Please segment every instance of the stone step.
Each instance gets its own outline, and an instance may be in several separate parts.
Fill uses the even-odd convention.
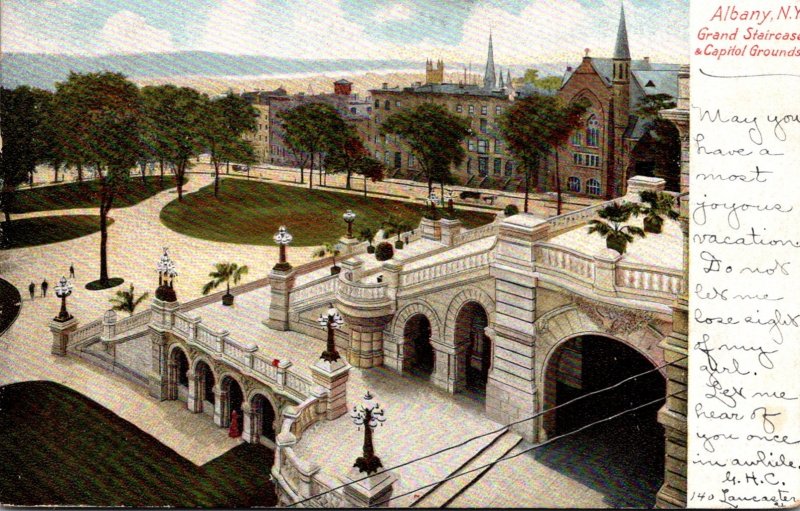
[[[412,504],[413,507],[436,508],[446,507],[465,490],[479,479],[493,467],[489,466],[483,469],[474,471],[467,474],[444,482],[436,486]],[[522,441],[521,437],[507,429],[468,461],[447,477],[450,477],[465,473],[498,460],[510,452]]]

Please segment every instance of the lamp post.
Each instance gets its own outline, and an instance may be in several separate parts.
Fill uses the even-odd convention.
[[[322,353],[321,358],[323,361],[334,362],[340,359],[340,355],[336,349],[334,338],[334,331],[340,329],[344,322],[343,318],[331,303],[330,306],[325,315],[320,315],[318,319],[319,325],[327,329],[327,341],[326,350]]]
[[[73,292],[73,284],[63,275],[56,285],[54,289],[56,296],[61,299],[61,308],[59,314],[54,320],[62,323],[70,320],[72,317],[68,312],[66,306],[66,298]]]
[[[162,256],[157,264],[157,269],[159,276],[159,285],[156,291],[156,298],[163,301],[170,302],[176,301],[177,297],[174,288],[174,280],[177,275],[176,267],[174,263],[168,255],[168,248],[164,247]]]
[[[356,214],[350,210],[347,210],[343,215],[343,219],[347,224],[348,228],[347,233],[347,238],[353,238],[352,231],[352,224],[356,218]]]
[[[384,410],[380,408],[379,404],[373,400],[373,397],[368,391],[359,406],[354,406],[350,416],[356,426],[365,426],[364,436],[363,451],[362,456],[358,458],[353,466],[358,468],[360,472],[366,472],[368,475],[379,470],[382,466],[381,460],[375,455],[374,450],[372,436],[372,430],[379,425],[385,422]]]
[[[286,253],[286,246],[292,241],[293,237],[287,230],[285,226],[280,226],[278,231],[273,238],[275,242],[279,245],[279,262],[275,265],[275,269],[282,270],[287,270],[291,269],[291,265],[287,262]]]
[[[439,198],[435,192],[431,192],[427,200],[430,206],[430,215],[432,220],[437,220],[437,213],[436,208],[439,203]]]

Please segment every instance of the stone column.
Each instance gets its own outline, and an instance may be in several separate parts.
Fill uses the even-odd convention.
[[[343,357],[334,362],[330,362],[320,359],[315,364],[311,366],[312,377],[315,384],[321,387],[328,393],[326,413],[327,420],[332,420],[344,415],[347,411],[347,383],[351,367]]]
[[[213,419],[215,424],[220,427],[228,427],[227,420],[228,416],[226,409],[228,405],[227,400],[227,393],[220,388],[217,381],[213,387],[213,392],[215,397],[214,406],[214,412]]]
[[[388,502],[393,492],[393,486],[398,477],[391,471],[381,472],[372,475],[363,480],[358,481],[368,475],[366,473],[360,472],[358,468],[354,467],[344,476],[340,477],[340,481],[348,485],[343,488],[345,497],[353,507],[359,508],[366,507],[387,507],[391,504]]]
[[[252,443],[258,443],[260,434],[259,427],[259,414],[252,409],[252,405],[245,400],[242,404],[243,424],[242,438],[245,442]]]
[[[289,300],[291,289],[293,288],[295,279],[295,271],[290,267],[285,270],[276,267],[269,273],[270,293],[271,291],[268,319],[262,322],[271,329],[282,331],[289,331],[289,315],[290,307]]]
[[[168,389],[167,399],[172,400],[178,400],[178,365],[176,361],[168,361],[167,368],[168,366],[168,378],[167,376],[168,385],[167,389]]]
[[[548,237],[548,224],[530,214],[521,213],[503,220],[500,226],[496,259],[491,266],[491,274],[495,279],[496,312],[494,325],[490,325],[494,333],[493,346],[493,358],[487,384],[486,407],[488,416],[502,423],[509,423],[532,416],[540,407],[535,371],[535,334],[533,324],[536,318],[537,279],[535,275],[534,243]],[[536,443],[538,434],[537,420],[529,420],[511,428],[528,441]]]
[[[68,320],[63,322],[55,320],[51,320],[49,327],[53,336],[53,340],[51,348],[51,353],[58,356],[65,356],[67,351],[67,346],[69,334],[77,330],[78,322],[76,318],[72,317]]]
[[[440,221],[441,243],[448,246],[453,246],[455,243],[455,237],[461,232],[462,228],[461,222],[456,219],[451,220],[449,219],[441,219]]]
[[[371,321],[367,318],[359,318],[358,322],[353,322],[351,317],[348,322],[350,327],[350,346],[347,354],[348,360],[353,367],[366,368],[381,366],[383,363],[383,331],[386,323],[383,321]]]
[[[117,319],[117,315],[114,310],[108,309],[103,315],[102,320],[102,324],[101,341],[107,342],[114,339],[116,333],[115,328],[116,323]]]
[[[200,389],[199,375],[194,370],[190,369],[187,373],[188,381],[187,409],[193,413],[200,413],[202,410],[202,401]]]
[[[441,227],[440,220],[432,220],[423,217],[419,227],[422,231],[422,238],[437,241],[441,240]]]
[[[158,327],[151,323],[149,327],[149,334],[151,342],[151,368],[148,377],[149,383],[148,387],[150,396],[155,398],[161,401],[169,399],[169,371],[167,365],[166,342],[167,344],[167,333],[158,329]]]
[[[595,267],[594,290],[598,295],[616,297],[616,266],[618,262],[623,256],[615,250],[607,248],[602,248],[599,253],[594,256]]]
[[[686,193],[680,200],[680,224],[683,237],[683,281],[680,294],[673,306],[673,322],[671,334],[658,345],[664,349],[664,358],[667,363],[674,363],[666,367],[667,376],[666,395],[682,393],[668,398],[658,413],[658,422],[664,426],[665,434],[665,467],[664,482],[656,497],[656,508],[682,508],[686,506],[687,498],[687,419],[688,359],[682,357],[688,356],[689,327],[688,308],[689,234],[689,181],[690,163],[689,159],[690,143],[689,112],[689,66],[683,66],[678,74],[679,96],[677,109],[662,111],[660,115],[674,123],[680,133],[681,149],[681,192]]]

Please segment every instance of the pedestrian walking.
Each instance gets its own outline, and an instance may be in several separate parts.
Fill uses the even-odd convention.
[[[41,283],[42,297],[46,297],[47,290],[49,285],[45,278]]]
[[[35,294],[35,284],[32,282],[31,282],[28,287],[31,299],[32,300],[34,300]]]
[[[70,278],[74,279],[75,277],[75,273],[74,266],[75,265],[71,264],[69,269],[70,277]]]

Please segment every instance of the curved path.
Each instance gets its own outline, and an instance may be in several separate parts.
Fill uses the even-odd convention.
[[[50,354],[52,336],[47,325],[59,311],[60,303],[51,290],[60,275],[67,275],[70,264],[74,264],[76,273],[75,290],[68,300],[68,309],[82,324],[97,319],[109,306],[108,300],[117,290],[89,291],[84,289],[85,283],[99,278],[99,233],[59,243],[0,251],[0,275],[18,289],[26,289],[29,282],[40,283],[44,277],[52,284],[47,297],[25,302],[17,321],[0,338],[0,385],[28,380],[51,380],[64,384],[91,398],[152,435],[195,463],[202,464],[223,453],[239,442],[229,438],[206,417],[187,413],[178,402],[157,402],[148,397],[145,390],[114,375],[74,359],[57,357]],[[157,284],[156,264],[164,246],[168,246],[179,273],[176,284],[179,300],[186,301],[201,296],[201,289],[214,262],[232,261],[251,266],[243,282],[265,277],[278,259],[278,247],[251,246],[204,241],[174,232],[160,223],[159,214],[164,205],[176,197],[176,189],[162,192],[131,207],[110,211],[115,222],[109,229],[108,255],[110,276],[125,278],[125,285],[133,282],[137,293],[149,291],[152,295]],[[96,208],[17,214],[13,218],[96,213]],[[289,248],[289,260],[296,264],[309,260],[314,247]],[[210,183],[211,177],[192,175],[183,192],[191,193]]]
[[[17,288],[4,279],[0,278],[0,336],[11,327],[19,315],[22,305],[22,300],[21,295]]]

